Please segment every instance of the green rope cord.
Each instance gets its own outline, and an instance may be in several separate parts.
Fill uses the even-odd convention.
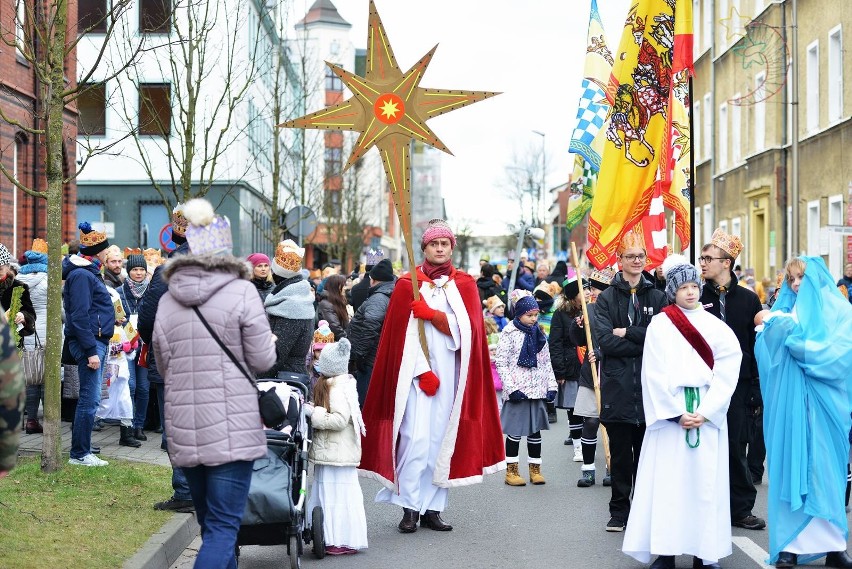
[[[686,409],[688,413],[693,413],[700,404],[700,395],[698,387],[685,387],[684,390]],[[690,441],[690,432],[694,429],[687,429],[685,436],[687,445],[691,448],[697,448],[700,444],[700,428],[695,428],[696,436],[695,442],[693,445]]]

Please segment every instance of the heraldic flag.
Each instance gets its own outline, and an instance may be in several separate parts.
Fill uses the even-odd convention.
[[[664,150],[668,132],[669,98],[672,92],[673,62],[681,65],[687,45],[691,59],[691,0],[639,0],[631,5],[606,93],[611,108],[602,159],[589,221],[590,248],[586,255],[597,268],[614,265],[616,248],[623,234],[635,226],[649,213],[655,190],[659,196],[661,189],[656,182],[665,178],[665,173],[671,165],[669,152]],[[688,25],[676,24],[676,11],[669,2],[675,5],[678,13],[689,18]],[[660,173],[661,156],[664,169]]]
[[[605,87],[613,69],[613,58],[607,44],[596,0],[592,0],[587,35],[587,45],[580,99],[578,107],[577,123],[570,142],[569,152],[581,155],[591,166],[592,171],[597,172],[600,168],[603,140],[600,136],[610,106],[605,98]]]

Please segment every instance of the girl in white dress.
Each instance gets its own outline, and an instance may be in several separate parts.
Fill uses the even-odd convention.
[[[312,445],[309,452],[309,461],[314,464],[314,477],[307,509],[310,513],[316,505],[323,508],[323,527],[327,555],[353,554],[368,546],[363,496],[359,483],[356,469],[361,459],[361,436],[366,434],[359,406],[355,378],[347,372],[351,346],[345,337],[338,342],[327,344],[321,353],[318,365],[320,376],[314,388],[313,405],[305,404],[306,414],[310,417],[313,430]]]

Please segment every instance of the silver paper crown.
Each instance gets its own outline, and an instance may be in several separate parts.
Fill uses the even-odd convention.
[[[189,225],[186,232],[186,238],[191,252],[196,255],[211,254],[230,254],[233,247],[230,223],[226,217],[217,216],[209,225],[203,226]]]
[[[384,258],[384,254],[383,250],[379,249],[378,250],[370,249],[366,255],[366,265],[370,265],[375,266],[380,261]]]

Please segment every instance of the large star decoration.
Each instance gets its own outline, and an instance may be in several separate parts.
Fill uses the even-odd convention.
[[[372,147],[377,146],[380,152],[412,263],[410,199],[410,140],[416,139],[450,154],[449,149],[425,123],[429,119],[499,94],[492,92],[426,89],[418,86],[437,48],[433,48],[407,72],[401,73],[374,2],[370,0],[369,9],[366,77],[361,77],[330,63],[325,62],[353,93],[352,97],[338,104],[277,126],[292,128],[346,130],[361,132],[343,171],[350,167]]]

